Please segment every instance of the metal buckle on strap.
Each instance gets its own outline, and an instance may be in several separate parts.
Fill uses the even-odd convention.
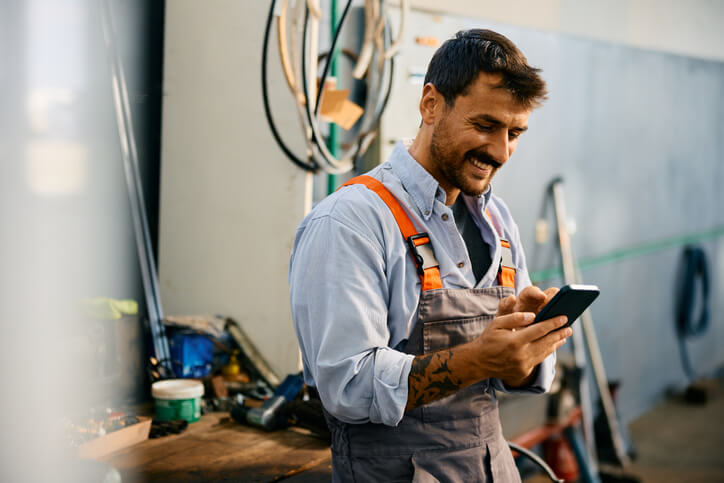
[[[516,267],[513,261],[512,252],[511,247],[510,249],[510,244],[507,240],[501,239],[501,264],[500,262],[501,267],[505,267],[515,269]]]
[[[425,232],[409,236],[406,241],[411,252],[416,262],[417,273],[420,277],[424,276],[424,270],[434,267],[438,267],[439,263],[435,257],[431,244],[429,235]],[[414,241],[422,238],[427,238],[427,242],[416,245]]]

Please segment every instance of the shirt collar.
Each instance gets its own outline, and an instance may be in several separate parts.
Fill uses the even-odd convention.
[[[444,204],[446,194],[440,187],[436,179],[418,162],[410,154],[404,141],[398,141],[390,155],[389,162],[393,172],[400,180],[405,191],[410,195],[417,207],[422,217],[427,220],[432,214],[435,198],[439,199]],[[460,196],[464,196],[469,199],[468,203],[472,203],[483,213],[491,196],[492,190],[490,184],[482,195],[475,197],[469,197],[461,193]]]
[[[463,196],[474,206],[482,213],[486,208],[491,196],[492,192],[492,186],[493,185],[489,184],[485,191],[479,196],[474,197],[470,197],[461,193],[460,196]]]
[[[413,200],[421,215],[425,220],[429,219],[432,214],[435,199],[437,198],[444,203],[445,197],[445,193],[439,186],[438,182],[430,173],[411,156],[403,142],[399,141],[395,146],[389,158],[389,162],[393,172],[400,180],[403,187]]]

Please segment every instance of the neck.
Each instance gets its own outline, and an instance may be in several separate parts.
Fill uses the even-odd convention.
[[[446,194],[445,204],[448,206],[454,204],[457,198],[460,193],[459,189],[448,184],[444,176],[436,168],[433,162],[430,150],[430,136],[426,129],[420,129],[417,136],[408,149],[409,154],[435,178],[440,186]]]

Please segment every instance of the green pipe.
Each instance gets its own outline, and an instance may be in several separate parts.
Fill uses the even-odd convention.
[[[339,127],[334,123],[330,123],[329,128],[328,148],[334,157],[338,157],[338,145]],[[338,20],[337,4],[337,0],[331,0],[330,31],[330,44],[336,33],[336,28]],[[330,53],[331,57],[330,62],[330,76],[337,78],[337,84],[339,88],[338,68],[337,63],[338,52],[336,49],[335,52]],[[327,178],[327,191],[329,195],[337,189],[337,175],[329,174]],[[325,86],[320,86],[321,90]]]
[[[642,256],[668,249],[717,238],[724,235],[724,226],[720,226],[709,230],[687,235],[678,236],[656,241],[641,244],[628,248],[618,249],[603,255],[583,258],[578,262],[579,268],[582,272],[595,268],[628,259]],[[536,283],[558,277],[562,277],[562,267],[558,266],[530,273],[531,280]]]

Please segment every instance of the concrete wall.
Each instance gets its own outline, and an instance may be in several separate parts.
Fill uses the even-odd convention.
[[[164,91],[159,262],[160,286],[166,314],[189,314],[212,313],[231,316],[240,323],[280,375],[298,370],[298,351],[288,304],[287,266],[295,229],[305,213],[306,187],[311,178],[285,158],[274,142],[264,116],[261,96],[260,67],[263,34],[268,2],[175,0],[167,3]],[[274,34],[269,62],[273,104],[279,128],[296,149],[300,149],[301,135],[293,103],[280,69]]]
[[[294,230],[303,216],[308,199],[309,177],[287,160],[273,142],[262,113],[259,69],[263,29],[267,7],[264,2],[174,0],[167,5],[160,241],[160,283],[165,309],[168,314],[219,313],[237,318],[281,374],[297,370],[296,344],[288,308],[287,263]],[[617,142],[628,139],[626,130],[613,131],[620,120],[606,117],[607,87],[589,73],[596,62],[616,64],[617,56],[627,57],[630,51],[616,43],[721,60],[722,34],[718,28],[724,7],[718,2],[656,2],[640,0],[609,2],[549,0],[508,3],[471,0],[447,2],[448,11],[462,13],[466,17],[431,17],[434,30],[444,37],[463,27],[490,23],[498,28],[510,30],[515,41],[522,41],[530,60],[558,77],[573,67],[575,79],[562,86],[558,78],[550,80],[554,97],[541,116],[554,116],[545,136],[520,143],[550,158],[560,151],[587,156],[585,135],[567,143],[554,137],[562,119],[574,120],[585,111],[603,133],[596,148],[602,153],[612,131]],[[396,86],[385,122],[397,129],[383,134],[383,154],[397,135],[413,135],[418,121],[408,106],[416,106],[418,91],[402,87],[411,69],[425,69],[427,52],[422,47],[409,45],[400,58],[400,84]],[[299,126],[278,65],[276,49],[272,47],[270,77],[278,126],[299,149]],[[681,62],[680,82],[692,77],[685,71],[716,70],[715,64]],[[579,255],[593,254],[629,241],[613,237],[609,245],[588,245]],[[412,0],[416,11],[438,11],[440,2]],[[649,101],[664,109],[671,103],[663,89]],[[431,32],[412,21],[407,35]],[[667,55],[653,64],[666,67],[674,57]],[[632,133],[643,120],[636,115],[630,118]],[[566,63],[566,54],[575,53],[578,64]],[[613,50],[598,60],[588,54],[602,55],[604,45]],[[541,185],[534,185],[535,204],[540,197]],[[643,403],[637,400],[629,414],[639,411]],[[703,94],[692,99],[698,104],[707,101]],[[524,217],[521,227],[530,230],[530,220]],[[571,88],[572,97],[561,94]],[[642,59],[653,60],[642,51]],[[688,136],[696,136],[692,125]],[[514,197],[510,203],[520,210]],[[636,224],[627,220],[626,229]]]
[[[599,257],[619,250],[723,228],[724,142],[724,63],[693,58],[495,22],[480,18],[430,14],[418,11],[412,14],[391,97],[380,137],[383,160],[397,139],[414,136],[420,123],[418,107],[422,84],[413,73],[424,71],[434,49],[413,44],[416,35],[432,35],[446,39],[462,28],[482,27],[497,30],[514,40],[534,66],[541,67],[549,88],[549,100],[530,117],[529,130],[522,136],[516,153],[496,177],[493,187],[507,202],[519,224],[531,270],[536,271],[560,265],[556,244],[552,236],[543,247],[535,247],[534,229],[548,182],[559,174],[565,176],[569,215],[578,225],[572,244],[578,258]],[[675,330],[674,311],[679,278],[681,246],[676,246],[622,261],[612,261],[583,272],[584,281],[599,285],[603,292],[592,311],[609,377],[622,382],[619,404],[624,420],[631,420],[647,409],[670,388],[685,385]],[[702,376],[724,365],[724,236],[701,242],[710,258],[712,278],[712,324],[705,337],[688,342],[694,367]],[[561,280],[543,280],[543,285],[561,285]]]
[[[448,13],[468,17],[477,17],[495,22],[555,32],[701,58],[724,60],[724,31],[721,27],[724,17],[724,2],[716,0],[541,0],[524,0],[513,2],[503,2],[492,0],[459,0],[444,3],[434,0],[410,0],[413,8],[435,12],[443,10]]]

